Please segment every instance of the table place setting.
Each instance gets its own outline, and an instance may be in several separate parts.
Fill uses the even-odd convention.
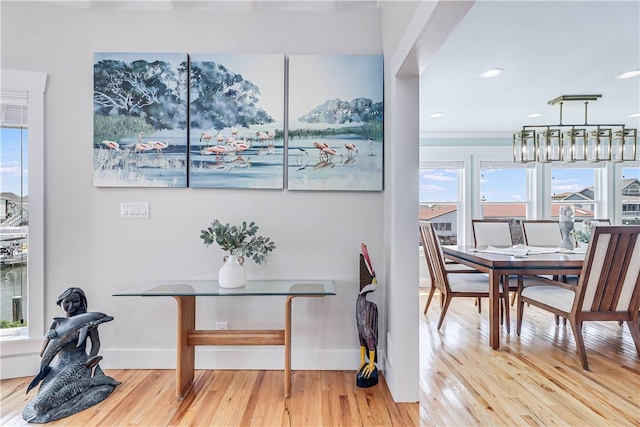
[[[531,255],[557,253],[561,252],[565,254],[567,250],[557,247],[539,247],[519,244],[511,247],[500,247],[488,246],[484,249],[476,249],[476,252],[482,252],[506,255],[510,255],[518,258],[522,258]]]

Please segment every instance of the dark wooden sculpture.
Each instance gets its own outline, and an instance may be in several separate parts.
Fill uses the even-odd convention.
[[[376,353],[378,341],[378,310],[376,304],[366,300],[366,296],[377,289],[377,280],[367,250],[366,246],[363,242],[361,246],[362,253],[360,255],[360,290],[356,304],[356,316],[361,354],[361,364],[357,376],[356,382],[358,387],[364,388],[373,386],[378,383],[378,370],[375,364],[376,360]]]
[[[37,394],[27,405],[22,413],[24,420],[33,423],[45,423],[69,416],[92,406],[107,398],[120,383],[112,378],[105,375],[98,365],[102,357],[97,355],[100,345],[97,328],[100,324],[111,321],[113,317],[97,312],[87,312],[87,299],[82,289],[73,287],[66,290],[58,297],[57,302],[66,312],[66,318],[55,318],[46,336],[41,353],[40,371],[27,388],[27,393],[42,381]],[[88,356],[85,349],[87,338],[91,339],[91,350]],[[53,368],[49,365],[57,355],[58,361]]]

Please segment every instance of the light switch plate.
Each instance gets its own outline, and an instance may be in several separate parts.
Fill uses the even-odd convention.
[[[120,208],[120,212],[121,218],[132,219],[149,219],[149,202],[121,202]]]

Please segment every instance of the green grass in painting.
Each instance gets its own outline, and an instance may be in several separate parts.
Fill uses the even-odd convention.
[[[155,132],[155,129],[142,118],[138,117],[120,116],[114,116],[94,115],[94,137],[115,140],[125,137],[132,137],[136,136],[141,132],[148,134]]]
[[[382,140],[383,134],[383,127],[381,122],[370,122],[357,126],[352,126],[336,128],[314,129],[309,128],[289,130],[289,137],[301,139],[310,138],[317,138],[350,135],[354,135],[361,139],[367,139]]]

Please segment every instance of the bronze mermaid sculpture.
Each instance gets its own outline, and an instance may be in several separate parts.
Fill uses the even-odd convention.
[[[46,334],[41,353],[40,371],[28,386],[27,393],[41,382],[37,395],[27,404],[22,414],[25,420],[32,423],[45,423],[69,416],[95,405],[107,398],[120,383],[111,377],[106,376],[98,364],[103,357],[98,355],[100,344],[97,327],[101,324],[113,320],[113,317],[97,312],[87,312],[87,300],[84,292],[81,288],[72,287],[61,293],[56,302],[66,313],[66,318],[55,318]],[[88,338],[91,342],[90,354],[86,354],[86,344]],[[55,366],[49,366],[57,354],[58,360]]]

